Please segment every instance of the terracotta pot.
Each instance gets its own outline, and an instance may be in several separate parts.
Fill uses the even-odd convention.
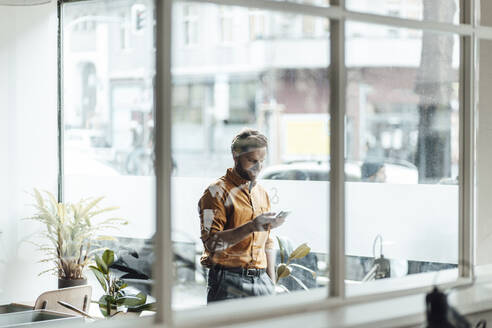
[[[82,279],[67,279],[59,278],[58,281],[58,289],[63,288],[79,286],[83,285],[87,285],[87,280],[86,278]]]

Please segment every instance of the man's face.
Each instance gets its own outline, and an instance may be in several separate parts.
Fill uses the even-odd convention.
[[[263,167],[263,163],[266,157],[267,150],[264,146],[264,148],[258,148],[234,157],[235,165],[236,170],[242,178],[252,181],[256,180],[257,177]]]
[[[376,182],[386,182],[386,171],[385,166],[383,166],[377,171],[378,172],[371,177],[371,181]]]

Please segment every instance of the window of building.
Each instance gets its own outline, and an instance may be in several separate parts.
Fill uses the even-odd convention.
[[[172,1],[174,8],[182,8],[181,15],[171,16],[172,5],[156,13],[158,28],[162,18],[173,18],[169,30],[161,30],[165,37],[157,38],[159,60],[170,65],[156,73],[153,29],[145,29],[135,40],[135,52],[130,57],[115,51],[121,30],[115,22],[121,17],[102,1],[62,4],[65,16],[64,41],[77,46],[64,48],[64,177],[65,197],[79,197],[96,189],[108,195],[108,201],[121,204],[121,215],[129,218],[130,226],[115,234],[127,243],[134,242],[149,248],[160,268],[166,260],[165,276],[151,275],[159,289],[148,288],[150,296],[164,295],[160,311],[183,314],[206,305],[209,269],[200,262],[204,255],[203,229],[206,207],[197,212],[197,204],[204,192],[234,164],[230,146],[235,134],[247,127],[260,130],[270,141],[259,182],[270,201],[260,205],[259,211],[291,211],[284,225],[268,232],[277,263],[284,262],[293,249],[305,243],[310,251],[298,261],[289,262],[289,277],[274,277],[274,289],[279,294],[293,294],[288,302],[294,304],[307,295],[351,296],[382,291],[374,284],[390,280],[388,291],[410,288],[398,283],[408,276],[443,270],[468,277],[471,243],[466,237],[471,221],[471,167],[464,160],[474,154],[466,146],[474,141],[462,128],[473,113],[469,82],[465,79],[475,59],[459,55],[471,50],[469,25],[457,25],[461,9],[454,0],[370,2],[346,1],[348,12],[323,1],[272,2],[260,9],[261,17],[251,14],[248,1],[235,3],[235,7],[225,6],[221,0],[195,3]],[[71,32],[70,19],[79,5],[96,6],[97,28],[98,43],[90,43],[83,27]],[[159,154],[154,154],[156,129],[171,128],[161,132]],[[147,25],[154,9],[152,2],[145,3]],[[168,248],[153,248],[156,235]],[[359,13],[371,13],[386,18],[385,25],[371,16]],[[154,90],[171,95],[162,101]],[[161,121],[156,120],[155,105],[163,116]],[[120,0],[122,6],[143,3]],[[245,293],[232,286],[232,295]],[[162,84],[155,89],[155,73]],[[165,188],[169,194],[155,194]],[[439,239],[438,247],[428,247]],[[230,256],[242,257],[239,251]],[[158,171],[155,178],[154,158]]]
[[[373,0],[345,0],[347,9],[359,12],[395,16],[403,18],[458,24],[459,20],[459,0],[403,0],[399,1]]]
[[[267,23],[265,15],[263,11],[253,9],[249,11],[249,23],[250,39],[251,41],[265,39],[267,36],[268,26],[267,28],[268,23]]]
[[[363,31],[358,39],[346,38],[347,93],[346,108],[347,121],[353,122],[347,129],[347,136],[351,142],[347,145],[346,158],[361,164],[361,182],[346,183],[346,229],[347,279],[367,281],[382,278],[396,278],[424,272],[456,268],[458,263],[458,229],[459,203],[458,192],[459,152],[457,146],[459,142],[459,110],[458,106],[459,74],[459,40],[457,35],[425,31],[420,33],[420,38],[379,38],[374,36],[383,35],[388,27],[364,24],[358,27]],[[363,57],[355,56],[369,38],[372,45],[366,49]],[[435,208],[435,203],[447,203],[446,208]],[[410,35],[403,29],[398,29],[399,35]],[[395,49],[402,49],[403,53],[396,53]],[[347,29],[355,28],[348,22]]]
[[[193,45],[197,43],[199,34],[198,25],[197,18],[198,20],[198,14],[196,10],[196,6],[187,4],[182,6],[183,16],[183,26],[184,32],[183,30],[184,44],[187,45]]]
[[[319,42],[306,45],[300,40],[287,45],[281,43],[291,36],[279,31],[268,37],[269,43],[255,49],[252,43],[233,43],[233,47],[212,47],[205,42],[199,42],[200,49],[187,52],[183,49],[173,49],[174,54],[180,53],[183,58],[173,61],[173,100],[174,104],[172,133],[173,139],[172,158],[174,164],[172,178],[172,239],[175,256],[172,307],[179,310],[206,306],[207,300],[207,281],[210,277],[210,267],[202,265],[205,248],[203,243],[204,225],[201,221],[212,208],[207,208],[210,204],[202,203],[202,212],[197,211],[197,205],[204,192],[213,189],[212,184],[234,166],[230,143],[243,128],[259,129],[269,140],[268,152],[264,160],[264,174],[258,184],[270,200],[257,204],[256,215],[269,211],[291,210],[288,224],[270,232],[268,244],[273,250],[277,263],[285,262],[294,249],[306,242],[312,251],[306,256],[288,263],[292,273],[276,282],[275,288],[279,294],[298,291],[325,288],[328,281],[328,208],[327,203],[328,181],[321,179],[310,181],[272,178],[267,172],[287,172],[292,169],[284,163],[293,158],[305,164],[307,173],[300,171],[298,178],[305,174],[315,175],[326,167],[328,156],[328,134],[327,123],[329,86],[325,75],[328,69],[329,57],[328,51],[329,38],[320,38]],[[219,20],[219,35],[226,35],[233,29],[233,17],[225,14],[234,12],[235,17],[247,17],[250,13],[247,8],[219,6],[212,4],[195,4],[205,26]],[[183,115],[178,111],[178,104],[194,103],[201,114],[201,120],[195,120],[191,114]],[[262,14],[266,22],[283,15],[265,10]],[[309,201],[295,202],[299,191],[313,195]],[[189,91],[201,88],[203,80],[210,83],[203,93],[194,94]],[[256,232],[254,242],[263,243],[266,232]],[[231,285],[232,292],[241,295],[247,291]],[[312,18],[313,24],[323,25],[325,18]],[[179,74],[193,67],[193,75]],[[300,22],[304,16],[288,15]],[[231,257],[241,257],[239,248]],[[238,19],[234,24],[249,22]],[[318,165],[315,159],[323,162]]]

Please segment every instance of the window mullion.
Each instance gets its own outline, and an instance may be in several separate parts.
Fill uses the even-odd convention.
[[[157,323],[163,323],[172,326],[173,322],[171,303],[171,291],[173,283],[172,270],[173,262],[171,236],[171,162],[171,71],[171,36],[172,0],[156,0],[156,78],[155,85],[156,127],[156,144],[155,148],[156,164],[156,242],[155,246],[156,260],[154,267],[158,308],[156,319]]]
[[[458,255],[459,277],[471,277],[473,274],[474,252],[473,241],[473,221],[475,213],[474,191],[475,181],[474,167],[475,159],[475,143],[476,139],[475,126],[475,112],[476,108],[475,99],[475,61],[477,41],[475,32],[472,36],[462,36],[460,44],[461,50],[460,85],[460,135],[459,139],[460,143],[459,156],[460,163],[459,186],[459,250]],[[471,24],[475,29],[476,25],[474,1],[461,1],[461,23]]]
[[[57,15],[58,19],[57,24],[57,89],[58,87],[57,96],[57,114],[58,134],[57,138],[58,162],[57,198],[59,203],[64,201],[64,132],[63,99],[63,7],[63,3],[59,1],[57,4]]]
[[[330,257],[330,274],[329,295],[332,297],[345,297],[345,291],[344,279],[345,275],[345,205],[344,164],[345,158],[344,154],[345,144],[345,66],[345,19],[330,19],[330,76],[331,87],[330,98],[330,198],[329,202],[330,208],[330,229],[329,233],[330,245],[329,251]],[[344,0],[332,1],[332,5],[338,5],[344,9]]]

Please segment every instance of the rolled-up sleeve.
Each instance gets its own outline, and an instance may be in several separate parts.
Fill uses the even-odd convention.
[[[198,208],[200,218],[201,234],[202,241],[206,241],[214,232],[223,231],[226,223],[226,209],[224,203],[224,193],[212,189],[221,187],[211,185],[204,193],[202,197],[199,201]]]

